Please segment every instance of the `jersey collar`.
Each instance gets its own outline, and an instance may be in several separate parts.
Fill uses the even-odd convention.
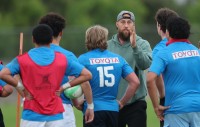
[[[167,46],[173,43],[180,42],[185,42],[191,44],[191,42],[187,39],[171,39],[166,43],[166,47]]]

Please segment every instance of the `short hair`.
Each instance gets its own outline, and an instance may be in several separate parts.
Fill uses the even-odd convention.
[[[56,13],[52,12],[49,13],[41,18],[39,21],[39,24],[45,24],[49,25],[52,29],[53,31],[53,35],[54,37],[58,37],[59,33],[64,29],[66,24],[65,24],[66,22],[64,17]]]
[[[38,44],[39,45],[46,45],[51,43],[53,38],[53,32],[52,30],[48,25],[44,24],[40,24],[36,26],[35,26],[33,30],[32,29],[32,34],[34,43]]]
[[[173,17],[178,17],[179,16],[178,13],[168,8],[161,8],[156,12],[155,19],[158,23],[160,25],[161,29],[165,34],[166,31],[166,23],[168,18]]]
[[[167,22],[166,26],[169,33],[169,35],[171,38],[178,39],[188,39],[190,34],[190,26],[187,20],[184,19],[180,17],[172,17],[168,19]]]
[[[108,49],[107,48],[107,43],[108,33],[108,29],[99,25],[94,25],[96,26],[89,27],[86,31],[85,40],[86,46],[88,50],[91,50],[99,48],[102,50]]]

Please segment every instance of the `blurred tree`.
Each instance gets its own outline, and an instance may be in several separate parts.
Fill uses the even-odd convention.
[[[13,25],[13,21],[11,20],[10,19],[10,18],[12,14],[11,8],[12,9],[14,4],[14,0],[9,0],[11,1],[5,0],[1,0],[0,9],[0,27],[5,26],[12,26]]]
[[[41,0],[43,4],[43,6],[45,6],[48,12],[53,12],[51,11],[59,13],[63,15],[65,15],[66,10],[68,10],[68,4],[69,6],[68,1],[69,0]]]
[[[200,1],[196,0],[198,1],[195,1],[186,5],[184,8],[185,8],[187,12],[186,13],[186,14],[188,18],[192,23],[199,24],[200,22],[200,18],[199,14],[200,10]]]
[[[116,29],[115,24],[118,13],[122,10],[128,10],[133,12],[136,18],[136,27],[137,33],[150,42],[153,48],[156,42],[160,39],[156,32],[156,26],[154,16],[157,10],[162,7],[167,7],[172,9],[176,11],[183,17],[188,19],[192,23],[196,23],[193,27],[192,31],[191,42],[199,40],[199,27],[200,17],[197,15],[200,10],[200,0],[134,0],[131,1],[113,0],[51,0],[1,0],[0,9],[0,36],[1,40],[0,47],[0,54],[6,57],[12,57],[18,55],[19,32],[24,32],[24,51],[27,51],[33,46],[31,42],[31,29],[33,25],[37,24],[40,17],[44,15],[48,12],[55,12],[59,13],[65,17],[67,21],[67,26],[64,32],[64,34],[61,45],[66,48],[72,51],[78,55],[85,51],[84,39],[85,41],[85,31],[90,25],[99,24],[104,26],[109,29],[109,37],[115,33],[116,33]],[[5,46],[10,48],[8,50]]]
[[[119,0],[109,0],[111,1],[105,0],[89,0],[85,1],[79,0],[73,1],[75,0],[69,0],[68,3],[71,7],[68,6],[67,15],[69,23],[69,24],[76,25],[82,25],[86,26],[94,24],[99,24],[106,25],[110,24],[115,25],[116,18],[118,13],[122,10],[127,10],[131,11],[135,14],[137,23],[140,24],[142,24],[144,17],[144,16],[147,11],[143,4],[139,1],[126,1],[126,2]]]
[[[5,26],[9,27],[13,26],[18,27],[32,26],[38,19],[41,15],[45,13],[45,6],[43,6],[40,0],[26,0],[28,1],[20,0],[1,0],[0,9],[1,13],[0,14],[0,26]]]
[[[15,0],[15,5],[13,9],[13,14],[12,18],[14,22],[15,20],[14,25],[17,26],[31,26],[35,24],[35,22],[37,22],[40,16],[46,12],[46,7],[42,5],[42,4],[40,0],[25,0],[27,1],[21,0],[17,0],[16,2]]]

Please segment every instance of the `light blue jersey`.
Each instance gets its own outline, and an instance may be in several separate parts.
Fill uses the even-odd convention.
[[[167,114],[174,114],[183,113],[196,112],[200,112],[200,66],[199,68],[200,62],[200,52],[196,47],[191,44],[183,42],[177,42],[169,45],[165,48],[157,53],[157,55],[154,59],[152,64],[149,70],[151,72],[153,72],[159,75],[162,73],[164,80],[165,88],[166,92],[165,101],[165,106],[169,106],[171,107],[164,112]]]
[[[127,63],[124,58],[107,50],[101,51],[100,49],[96,49],[81,55],[78,59],[80,63],[84,65],[92,74],[93,76],[91,80],[90,81],[91,86],[93,95],[94,111],[99,111],[103,110],[112,111],[119,111],[119,107],[118,103],[116,99],[118,91],[119,81],[120,83],[121,78],[125,78],[128,75],[133,72],[132,68]],[[86,105],[84,105],[84,110],[86,109]]]
[[[153,60],[154,58],[158,51],[159,51],[166,47],[166,44],[168,40],[166,39],[168,38],[165,38],[159,42],[154,48],[152,52],[152,56]]]
[[[7,83],[2,80],[0,80],[0,86],[4,87]],[[4,66],[1,64],[0,65],[0,72],[2,70]]]
[[[59,46],[60,45],[51,44],[50,47],[52,49],[55,51],[59,52],[63,54],[67,57],[68,60],[72,60],[76,62],[78,62],[78,60],[76,56],[71,52]],[[69,98],[67,98],[64,94],[64,93],[61,94],[61,98],[63,102],[63,103],[68,104],[72,104]],[[76,77],[80,75],[78,74],[80,74],[82,70],[80,69],[74,69],[73,71],[73,75],[77,76]],[[67,82],[69,81],[68,76],[70,75],[65,75],[62,82],[62,85]],[[84,68],[83,65],[82,68]]]
[[[38,48],[34,48],[29,51],[28,54],[33,61],[37,64],[41,66],[46,66],[52,63],[55,57],[55,51],[49,48],[45,47],[40,47]],[[39,114],[30,110],[23,110],[22,115],[22,119],[26,120],[37,121],[51,121],[56,120],[63,119],[63,115],[62,113],[54,115],[47,115]],[[81,72],[83,68],[83,66],[79,64],[78,63],[71,60],[68,60],[68,65],[66,69],[65,75],[74,75],[74,69],[75,70],[76,70],[75,72]],[[19,64],[16,58],[15,58],[6,66],[10,71],[12,75],[14,75],[20,73],[20,69]],[[81,73],[77,74],[78,75]]]

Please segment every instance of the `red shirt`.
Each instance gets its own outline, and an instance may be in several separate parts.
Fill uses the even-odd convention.
[[[25,99],[24,104],[24,109],[28,109],[41,114],[49,114],[51,115],[61,113],[64,111],[61,98],[55,94],[56,90],[59,90],[63,78],[66,70],[67,65],[67,61],[66,57],[62,54],[56,52],[54,61],[49,65],[47,66],[41,66],[37,64],[29,57],[28,53],[26,53],[22,55],[17,57],[20,68],[20,74],[22,81],[23,84],[27,91],[33,96],[33,100],[29,100]]]

